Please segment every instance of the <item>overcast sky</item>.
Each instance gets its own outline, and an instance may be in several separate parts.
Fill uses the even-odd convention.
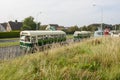
[[[111,24],[120,24],[120,0],[0,0],[0,23],[5,22],[12,20],[13,21],[17,19],[19,21],[25,20],[23,19],[30,16],[32,16],[36,19],[34,20],[40,22],[43,24],[57,24],[65,26],[71,26],[76,25],[81,26],[88,25],[94,23],[102,23],[100,22]],[[94,5],[96,6],[93,6]]]

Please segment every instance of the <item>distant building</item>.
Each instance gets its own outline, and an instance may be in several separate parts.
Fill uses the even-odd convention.
[[[9,31],[16,30],[20,30],[23,24],[21,23],[23,22],[17,22],[17,19],[15,22],[9,21],[7,25],[7,26],[9,29]]]
[[[7,23],[1,23],[1,24],[4,28],[6,32],[9,32],[15,30],[21,30],[22,24],[23,26],[22,22],[17,22],[17,19],[15,22],[11,21],[10,21]]]
[[[49,24],[46,28],[46,30],[53,30],[53,31],[57,29],[58,25],[56,24]]]
[[[103,29],[102,31],[101,27],[98,27],[98,30],[94,32],[94,37],[102,37],[104,34]]]
[[[104,35],[110,35],[110,28],[105,28],[104,31]]]
[[[0,25],[0,32],[6,32],[6,31],[5,27],[1,24]]]
[[[59,26],[58,25],[57,30],[64,30],[66,28],[63,26]]]
[[[64,29],[69,29],[69,27],[64,27]]]
[[[52,31],[57,30],[63,30],[64,28],[64,26],[60,26],[57,24],[49,24],[46,28],[46,30],[54,30]]]
[[[45,30],[48,25],[40,25],[39,30]]]

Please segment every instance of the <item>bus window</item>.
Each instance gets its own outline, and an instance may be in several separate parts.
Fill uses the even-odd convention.
[[[20,41],[25,41],[25,36],[21,36],[20,39]]]
[[[31,42],[34,43],[36,42],[36,37],[34,36],[32,36]]]
[[[25,42],[30,42],[30,36],[26,36],[25,38]]]

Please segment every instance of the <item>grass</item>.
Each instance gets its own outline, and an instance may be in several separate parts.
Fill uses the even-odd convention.
[[[78,43],[70,44],[66,46],[59,47],[57,46],[56,48],[33,54],[29,54],[12,60],[5,61],[1,61],[0,64],[0,79],[3,80],[119,80],[120,78],[120,40],[119,38],[115,38],[105,37],[104,38],[100,38],[96,40],[94,39],[86,40],[82,42]]]
[[[19,45],[19,42],[6,42],[4,43],[0,43],[0,47],[4,47],[15,46]]]
[[[19,45],[19,38],[3,38],[5,39],[0,39],[1,40],[17,40],[14,42],[0,42],[0,47],[6,47]]]
[[[0,40],[19,40],[19,38],[0,38]]]
[[[70,34],[66,36],[68,40],[69,39],[73,39],[73,35],[71,34]]]

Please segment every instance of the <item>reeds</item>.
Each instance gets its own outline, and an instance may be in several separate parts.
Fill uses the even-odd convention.
[[[20,58],[15,58],[15,59],[3,62],[0,65],[0,79],[3,80],[119,80],[120,78],[120,42],[119,38],[103,37],[105,38],[98,38],[97,41],[95,39],[85,40],[81,41],[83,42],[74,43],[70,43],[72,44],[62,46],[58,45],[53,46],[54,48],[49,49],[45,52],[40,52],[19,57]],[[47,56],[46,54],[47,52]]]

